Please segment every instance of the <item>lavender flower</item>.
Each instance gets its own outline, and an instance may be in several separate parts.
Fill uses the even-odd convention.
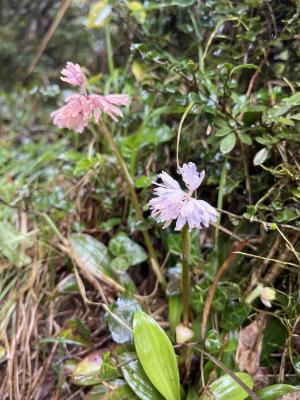
[[[187,223],[190,231],[195,228],[209,227],[210,221],[217,222],[217,210],[205,201],[195,199],[192,195],[202,182],[206,171],[198,172],[194,163],[190,162],[182,165],[178,172],[181,176],[188,190],[187,192],[182,190],[178,182],[164,171],[158,175],[162,183],[153,182],[157,186],[154,190],[155,197],[151,199],[148,203],[152,212],[151,215],[159,222],[164,223],[163,228],[167,228],[173,220],[176,220],[175,230],[179,232]]]

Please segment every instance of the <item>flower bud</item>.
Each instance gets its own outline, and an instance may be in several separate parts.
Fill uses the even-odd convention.
[[[178,344],[182,344],[188,341],[194,336],[194,332],[192,330],[185,326],[181,324],[178,324],[176,328],[176,341]]]
[[[275,300],[276,296],[276,291],[273,289],[269,287],[264,287],[261,292],[261,293],[260,297],[263,304],[267,307],[271,308],[272,306],[271,302]]]

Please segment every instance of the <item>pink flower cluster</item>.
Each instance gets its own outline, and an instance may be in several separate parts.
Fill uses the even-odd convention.
[[[152,212],[151,215],[159,222],[165,223],[163,228],[167,228],[173,220],[176,220],[175,230],[181,230],[187,223],[190,231],[194,228],[202,229],[202,226],[208,227],[211,220],[216,222],[218,215],[216,209],[206,202],[202,200],[198,200],[192,197],[193,194],[203,181],[205,174],[205,170],[199,174],[194,163],[190,162],[180,167],[178,172],[181,176],[189,192],[183,191],[177,181],[173,179],[170,175],[163,171],[163,172],[157,176],[161,179],[162,183],[153,182],[157,186],[154,190],[155,197],[149,201],[149,205]]]
[[[110,116],[113,120],[117,120],[117,117],[122,117],[123,115],[121,111],[117,106],[128,106],[131,102],[128,96],[126,95],[115,94],[104,96],[93,94],[89,95],[87,94],[85,85],[86,81],[85,75],[79,64],[74,64],[71,62],[67,62],[66,68],[61,71],[62,77],[60,79],[74,86],[79,86],[83,94],[75,94],[66,98],[66,105],[53,112],[51,115],[54,125],[60,128],[64,128],[73,129],[75,132],[82,133],[88,124],[91,118],[94,117],[96,122],[98,122],[102,112],[103,112]]]

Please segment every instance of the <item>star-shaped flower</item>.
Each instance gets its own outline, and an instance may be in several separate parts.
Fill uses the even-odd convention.
[[[188,190],[187,192],[182,190],[178,182],[164,171],[158,175],[162,183],[153,182],[157,186],[154,190],[155,197],[150,200],[149,204],[151,211],[151,215],[159,222],[164,223],[163,228],[167,228],[173,220],[176,220],[175,231],[181,230],[187,223],[190,232],[194,228],[200,229],[204,226],[208,228],[210,221],[216,222],[218,214],[215,208],[203,200],[198,200],[192,197],[195,191],[201,184],[205,176],[205,171],[198,173],[195,163],[189,162],[181,167],[178,172],[181,176]]]

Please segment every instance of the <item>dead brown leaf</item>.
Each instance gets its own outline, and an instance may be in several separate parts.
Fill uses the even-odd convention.
[[[260,313],[257,317],[251,324],[244,328],[240,330],[239,341],[236,353],[236,361],[241,371],[245,371],[252,375],[256,374],[259,370],[260,366],[260,358],[262,346],[263,333],[266,323],[266,317],[264,313]]]

